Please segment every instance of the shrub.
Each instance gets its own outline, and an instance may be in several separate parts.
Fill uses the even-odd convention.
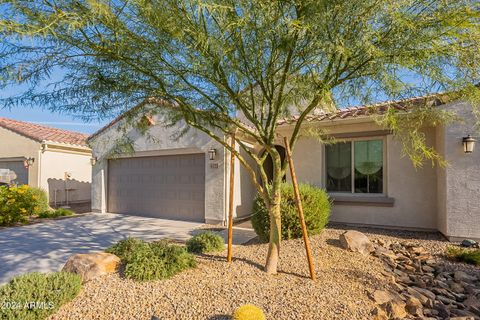
[[[82,282],[80,276],[72,273],[64,272],[49,273],[51,274],[33,273],[26,274],[14,278],[7,284],[0,287],[0,299],[2,319],[14,319],[33,320],[44,319],[53,314],[64,304],[74,299],[80,291]]]
[[[120,241],[105,251],[114,254],[121,258],[125,266],[124,277],[140,281],[148,281],[168,278],[182,271],[196,266],[196,262],[193,255],[187,252],[185,248],[177,245],[162,241],[150,243],[134,238],[129,238]]]
[[[59,208],[55,210],[48,210],[43,212],[38,215],[39,218],[54,218],[66,216],[70,216],[74,214],[74,212],[70,210],[63,208]]]
[[[469,249],[453,247],[448,247],[447,250],[447,256],[451,259],[457,261],[475,265],[480,266],[480,249]]]
[[[213,232],[209,231],[207,232],[203,232],[193,236],[186,242],[187,250],[194,253],[202,253],[217,252],[221,251],[225,248],[224,239],[219,235]]]
[[[258,307],[254,305],[250,304],[247,304],[240,307],[234,312],[233,317],[234,320],[266,320],[266,318],[263,311]]]
[[[331,207],[331,203],[327,194],[324,190],[315,187],[310,185],[300,184],[299,188],[304,214],[306,224],[309,235],[319,234],[324,228],[328,222]],[[285,183],[281,185],[281,208],[282,226],[281,230],[282,234],[282,239],[294,239],[302,236],[302,231],[295,202],[295,198],[292,184]],[[268,211],[261,197],[257,195],[254,201],[252,220],[252,224],[255,231],[261,240],[265,241],[269,241],[270,221]]]
[[[0,187],[0,225],[12,225],[19,222],[23,223],[28,222],[29,217],[39,215],[39,214],[48,210],[48,200],[45,191],[37,188],[32,188],[27,185],[20,185],[22,186]]]

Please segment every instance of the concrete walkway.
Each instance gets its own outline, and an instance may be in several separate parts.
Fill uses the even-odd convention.
[[[184,241],[196,232],[192,231],[201,225],[199,223],[148,218],[115,214],[88,214],[84,216],[52,221],[26,226],[0,229],[0,284],[6,282],[14,276],[28,272],[36,271],[43,272],[56,271],[61,269],[71,254],[102,250],[114,243],[129,236],[135,237],[150,241],[166,238]]]

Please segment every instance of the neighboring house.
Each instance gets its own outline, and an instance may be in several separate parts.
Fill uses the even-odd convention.
[[[91,150],[86,143],[88,135],[80,133],[4,118],[0,118],[0,177],[3,181],[18,184],[28,184],[29,186],[42,188],[48,193],[50,204],[59,206],[69,204],[90,202],[91,194]]]
[[[409,158],[402,155],[401,144],[390,132],[381,128],[369,113],[371,109],[365,106],[340,110],[329,114],[315,114],[304,125],[324,129],[331,135],[347,142],[326,146],[307,136],[301,137],[295,147],[293,156],[299,181],[327,189],[334,201],[331,221],[352,224],[423,230],[438,230],[451,239],[468,237],[480,239],[480,148],[471,154],[464,153],[461,139],[469,134],[474,135],[474,119],[469,105],[461,101],[443,104],[434,95],[375,105],[380,112],[393,108],[408,110],[407,106],[418,106],[428,101],[437,107],[456,111],[466,122],[435,128],[423,128],[428,144],[436,148],[449,164],[446,168],[433,167],[427,162],[423,168],[414,168]],[[221,145],[200,131],[192,129],[178,139],[171,138],[187,126],[180,122],[175,128],[156,125],[162,119],[154,118],[148,134],[157,139],[148,139],[134,128],[126,131],[130,140],[134,142],[135,154],[120,154],[113,159],[109,155],[119,137],[124,117],[120,116],[88,139],[98,160],[93,169],[92,209],[97,211],[214,223],[225,223],[228,198],[228,154]],[[235,182],[235,218],[250,216],[255,190],[244,169],[240,169]],[[294,120],[279,122],[279,134],[288,136],[291,132]],[[252,144],[252,149],[258,154],[262,152],[262,146]],[[278,148],[282,150],[282,140],[279,136]]]

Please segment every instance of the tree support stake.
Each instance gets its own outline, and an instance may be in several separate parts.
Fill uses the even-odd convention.
[[[316,280],[316,276],[312,257],[311,252],[310,244],[308,236],[308,233],[304,217],[303,209],[300,196],[295,170],[293,162],[291,155],[291,151],[287,137],[284,137],[284,142],[286,149],[286,154],[289,165],[290,172],[293,185],[296,202],[297,209],[302,229],[303,238],[305,245],[306,252],[308,263],[309,268],[310,276],[312,280]]]
[[[234,152],[230,151],[230,177],[229,196],[229,200],[228,223],[228,235],[227,248],[228,246],[227,255],[227,262],[232,263],[232,253],[233,231],[233,219],[234,197],[234,185],[235,163],[235,156]],[[233,133],[231,137],[231,149],[235,151],[235,133]]]

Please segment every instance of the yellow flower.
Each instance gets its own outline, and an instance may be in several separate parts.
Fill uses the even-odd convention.
[[[20,212],[24,214],[25,213],[28,211],[24,208],[20,208]]]

